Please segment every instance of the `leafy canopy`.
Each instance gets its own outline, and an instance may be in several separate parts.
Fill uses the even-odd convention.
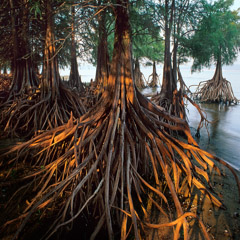
[[[194,60],[192,68],[193,71],[200,70],[204,67],[209,67],[213,63],[215,63],[220,60],[222,64],[231,65],[236,59],[238,54],[240,43],[240,17],[238,11],[231,11],[230,8],[233,2],[232,0],[220,0],[210,4],[204,1],[204,11],[205,13],[200,21],[194,34],[187,40],[185,39],[184,45],[189,48],[189,54]]]

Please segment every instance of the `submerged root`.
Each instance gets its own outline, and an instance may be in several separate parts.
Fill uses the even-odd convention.
[[[148,228],[159,228],[164,225],[151,222],[151,214],[148,210],[147,201],[154,205],[159,214],[164,214],[171,221],[163,226],[174,227],[174,239],[178,239],[182,227],[184,234],[184,239],[189,239],[187,216],[198,217],[189,212],[185,212],[179,197],[184,189],[190,190],[193,186],[203,193],[218,207],[224,207],[222,202],[217,198],[211,186],[210,179],[206,169],[220,173],[213,160],[221,161],[212,155],[200,149],[197,144],[191,136],[188,126],[185,120],[172,116],[157,107],[136,90],[136,98],[134,102],[129,98],[125,96],[126,87],[118,85],[115,97],[109,92],[104,92],[96,107],[76,120],[71,118],[68,123],[43,133],[27,142],[12,148],[6,155],[16,152],[16,159],[10,160],[16,163],[31,160],[31,165],[38,169],[24,177],[31,180],[34,187],[35,194],[16,221],[20,220],[21,224],[17,230],[14,239],[24,230],[36,211],[51,211],[57,202],[59,209],[59,215],[47,234],[48,237],[57,232],[60,227],[67,226],[80,216],[87,213],[96,221],[93,229],[89,238],[94,239],[102,228],[107,228],[109,239],[117,238],[126,239],[129,234],[134,234],[136,239],[143,239]],[[187,136],[187,141],[179,140],[169,135],[169,130],[182,132]],[[199,221],[203,233],[206,239],[209,239],[204,224]],[[235,175],[239,190],[240,186],[237,176]],[[12,223],[10,218],[4,227]],[[25,201],[26,196],[22,194],[21,198]]]

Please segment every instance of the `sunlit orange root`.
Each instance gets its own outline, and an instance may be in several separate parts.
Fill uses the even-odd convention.
[[[40,169],[27,178],[33,178],[33,183],[38,191],[24,211],[25,217],[15,236],[21,232],[28,222],[33,213],[39,209],[50,209],[53,204],[60,201],[63,207],[57,222],[49,234],[56,232],[59,227],[69,224],[86,209],[90,207],[94,209],[95,217],[99,219],[95,230],[92,234],[93,239],[101,228],[107,225],[109,238],[113,237],[113,225],[122,225],[121,238],[125,238],[129,230],[133,227],[136,240],[144,236],[144,223],[140,216],[145,216],[145,219],[151,219],[146,210],[146,204],[144,200],[151,192],[154,202],[163,201],[162,208],[167,210],[170,202],[174,202],[177,218],[181,218],[176,225],[175,238],[177,239],[180,228],[184,226],[184,238],[188,239],[188,225],[178,196],[184,187],[190,188],[194,185],[209,197],[215,205],[221,208],[222,204],[211,191],[211,187],[206,169],[218,169],[212,161],[215,157],[199,148],[191,136],[188,126],[184,120],[171,116],[167,113],[160,110],[143,96],[135,88],[134,93],[134,102],[132,102],[132,95],[128,93],[124,84],[119,84],[113,99],[111,93],[105,92],[95,108],[81,117],[77,120],[70,119],[68,123],[46,132],[29,141],[11,149],[9,153],[16,152],[18,161],[23,157],[27,160],[27,153],[31,154],[32,164]],[[172,138],[165,129],[184,132],[188,138],[188,143]],[[163,191],[163,181],[165,181],[167,191]],[[165,211],[171,220],[171,211]],[[124,77],[120,81],[127,81]],[[138,196],[133,199],[133,194]]]
[[[91,110],[77,119],[70,118],[68,123],[45,132],[29,141],[13,147],[5,155],[16,153],[16,158],[9,161],[16,164],[21,162],[35,167],[32,173],[24,177],[34,189],[33,196],[29,199],[22,216],[17,216],[18,220],[22,219],[20,226],[17,230],[14,239],[27,227],[35,212],[41,210],[42,214],[53,211],[57,209],[58,216],[47,234],[48,237],[57,232],[59,228],[70,224],[79,216],[86,214],[94,219],[94,227],[88,239],[94,239],[102,228],[106,228],[110,239],[116,238],[125,239],[131,234],[136,239],[145,239],[146,228],[162,227],[151,222],[151,214],[147,210],[147,201],[150,200],[156,207],[157,214],[163,214],[172,220],[168,225],[174,225],[174,239],[179,239],[179,232],[183,227],[184,239],[189,239],[189,232],[187,218],[191,213],[185,213],[179,197],[184,189],[190,190],[193,186],[207,196],[218,207],[224,206],[217,198],[211,187],[208,170],[220,172],[213,160],[219,160],[212,155],[200,149],[192,137],[186,119],[171,115],[162,108],[157,106],[142,95],[136,88],[132,75],[132,68],[129,27],[127,9],[127,1],[118,0],[115,9],[116,17],[114,50],[111,71],[108,81],[108,89],[102,93],[101,98]],[[186,136],[186,141],[175,138],[170,133],[174,131]],[[24,194],[19,194],[22,189],[11,200],[17,200],[17,195],[25,201]],[[207,240],[208,238],[205,227],[200,221],[201,228]],[[240,185],[237,176],[235,175],[238,186],[240,193]],[[81,235],[82,224],[78,224],[79,230]],[[10,162],[4,161],[4,165]]]

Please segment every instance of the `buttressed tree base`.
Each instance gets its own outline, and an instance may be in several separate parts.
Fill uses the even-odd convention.
[[[58,203],[60,207],[58,218],[48,233],[48,236],[53,234],[61,227],[72,223],[77,217],[91,209],[91,216],[96,219],[96,225],[89,239],[94,239],[102,228],[107,228],[109,239],[114,239],[115,229],[119,229],[119,238],[125,239],[131,234],[136,239],[144,239],[149,228],[173,227],[174,239],[178,239],[182,228],[183,228],[184,239],[189,239],[189,233],[187,217],[191,216],[199,220],[199,226],[205,238],[210,239],[205,227],[201,220],[191,212],[185,212],[179,197],[184,189],[191,189],[192,185],[207,196],[217,207],[223,207],[223,203],[219,200],[211,189],[211,185],[207,169],[220,173],[212,159],[228,165],[200,148],[191,136],[187,122],[183,119],[171,115],[162,108],[158,107],[142,95],[137,89],[133,80],[130,32],[130,27],[128,19],[128,1],[118,0],[114,8],[116,16],[114,53],[109,76],[107,90],[103,92],[99,101],[91,110],[77,119],[70,118],[67,124],[49,130],[27,142],[12,148],[7,154],[17,152],[17,162],[21,161],[23,155],[26,162],[31,153],[31,162],[38,170],[26,177],[33,180],[27,185],[34,185],[35,194],[20,217],[22,223],[15,233],[15,239],[24,230],[36,211],[44,212],[49,211]],[[164,214],[171,221],[165,224],[151,221],[151,214],[146,207],[149,202],[155,207],[160,214]],[[177,139],[170,135],[171,130],[181,132],[186,136],[186,141]],[[240,184],[235,174],[238,185],[240,191]],[[232,168],[227,166],[234,172]]]

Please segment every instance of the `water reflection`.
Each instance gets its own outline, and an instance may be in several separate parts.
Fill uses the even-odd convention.
[[[233,106],[229,106],[214,104],[200,104],[201,108],[206,112],[208,121],[209,120],[213,122],[208,125],[208,133],[205,127],[201,131],[201,137],[197,140],[200,146],[204,149],[214,154],[228,162],[232,165],[238,169],[240,169],[240,156],[239,152],[240,144],[240,105]],[[195,108],[189,105],[188,104],[189,114],[188,112],[189,123],[193,130],[197,128],[200,118]],[[209,131],[209,137],[207,136]]]
[[[205,104],[200,104],[201,109],[205,111],[208,120],[212,122],[211,124],[208,124],[207,129],[204,127],[202,128],[200,133],[201,137],[196,139],[201,148],[202,148],[217,156],[226,161],[239,170],[240,170],[240,109],[240,105],[227,106],[223,104],[222,105],[216,104]],[[192,133],[194,137],[200,120],[200,116],[196,108],[189,103],[187,103],[187,114]],[[160,88],[150,89],[152,88],[146,88],[142,90],[142,93],[148,95],[156,92],[160,92]]]

